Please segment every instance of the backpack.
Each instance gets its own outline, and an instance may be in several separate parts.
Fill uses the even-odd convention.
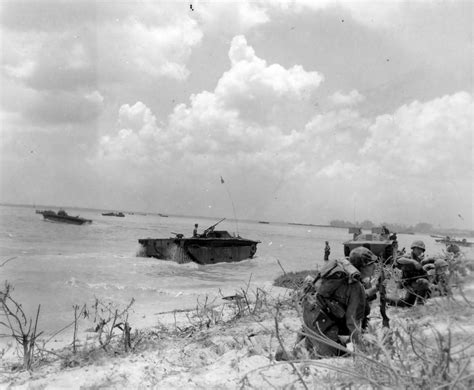
[[[321,270],[314,280],[306,286],[301,301],[305,323],[310,326],[320,321],[322,316],[333,321],[325,321],[328,326],[334,321],[338,321],[344,317],[346,309],[343,304],[332,299],[332,293],[344,283],[353,283],[360,280],[360,272],[346,259],[339,260],[332,260],[326,265]]]

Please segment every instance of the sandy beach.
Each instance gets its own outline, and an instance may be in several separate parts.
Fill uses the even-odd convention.
[[[366,339],[369,346],[364,352],[365,357],[357,352],[351,357],[315,360],[275,361],[275,352],[280,348],[291,351],[301,324],[292,290],[267,285],[253,291],[243,290],[234,296],[211,303],[199,302],[194,310],[156,314],[156,326],[140,328],[140,324],[133,324],[130,351],[124,352],[120,332],[106,349],[99,347],[93,332],[79,334],[76,354],[72,353],[70,342],[57,336],[48,346],[55,354],[45,354],[30,372],[18,368],[19,359],[9,350],[2,361],[1,387],[11,389],[93,389],[150,388],[173,389],[304,388],[328,388],[349,385],[359,388],[368,388],[380,385],[405,388],[407,371],[403,372],[394,356],[383,358],[384,347],[377,351],[376,347],[387,334],[381,327],[381,320],[376,301],[372,306],[371,325]],[[440,368],[437,358],[444,359],[437,351],[437,345],[448,354],[450,365],[449,378],[456,378],[449,388],[468,388],[473,381],[472,353],[474,282],[473,274],[469,272],[463,277],[463,283],[453,288],[453,297],[437,297],[429,299],[425,305],[406,309],[390,308],[388,312],[391,323],[391,341],[394,345],[403,340],[402,334],[407,331],[415,344],[419,342],[418,357],[406,346],[399,345],[399,351],[404,348],[406,362],[412,365],[410,372],[412,385],[418,388],[428,388],[435,375],[426,371],[428,367],[439,372]],[[425,362],[420,357],[425,353],[433,361]]]

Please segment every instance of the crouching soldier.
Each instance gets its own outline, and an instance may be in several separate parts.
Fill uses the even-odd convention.
[[[437,296],[435,295],[444,296],[451,295],[451,287],[449,281],[449,263],[445,260],[441,258],[430,258],[422,261],[421,263],[428,276],[428,280],[430,281],[430,286],[431,296]]]
[[[414,241],[411,246],[412,251],[410,257],[411,258],[404,257],[400,258],[395,261],[395,267],[399,268],[402,272],[399,288],[405,289],[406,291],[405,297],[399,299],[391,298],[387,298],[387,303],[390,305],[400,307],[410,307],[416,304],[424,304],[430,293],[430,285],[427,272],[421,263],[425,250],[425,244],[421,241]]]
[[[350,251],[349,259],[335,260],[330,261],[321,271],[317,279],[316,287],[313,292],[305,294],[302,299],[303,317],[304,324],[302,333],[299,338],[298,346],[303,343],[311,358],[335,356],[340,356],[346,353],[337,346],[344,346],[339,336],[349,336],[354,343],[359,341],[362,322],[364,318],[367,301],[366,292],[360,280],[373,275],[377,257],[368,249],[361,246]],[[294,353],[298,355],[297,348]]]

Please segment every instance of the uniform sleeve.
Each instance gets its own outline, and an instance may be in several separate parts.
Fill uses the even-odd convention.
[[[413,259],[403,257],[396,260],[396,267],[401,269],[410,270],[418,270],[422,268],[420,263]]]
[[[348,294],[348,298],[346,314],[346,325],[350,333],[351,333],[355,340],[357,340],[359,331],[364,315],[365,310],[366,298],[365,290],[360,282],[356,282],[349,285]]]

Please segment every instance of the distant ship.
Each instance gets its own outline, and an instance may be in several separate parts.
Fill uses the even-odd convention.
[[[445,243],[446,245],[453,244],[460,246],[469,247],[470,247],[474,246],[474,242],[470,242],[465,239],[465,238],[461,240],[450,238],[448,235],[447,237],[436,239],[434,240],[437,242],[441,243]]]
[[[106,213],[102,213],[103,216],[108,216],[121,217],[125,217],[125,215],[121,212],[110,212]]]
[[[191,262],[206,265],[224,262],[237,262],[247,259],[252,259],[257,250],[257,245],[260,241],[246,239],[239,236],[233,236],[228,232],[223,230],[221,231],[214,230],[215,226],[224,220],[224,219],[206,229],[203,234],[196,237],[185,238],[183,234],[173,233],[177,236],[173,238],[151,238],[139,239],[138,241],[142,246],[142,253],[146,256],[166,260],[171,260],[181,264]]]
[[[42,214],[44,219],[50,221],[64,223],[79,225],[90,223],[92,223],[92,220],[83,218],[78,216],[71,216],[67,214],[65,210],[60,210],[56,213],[55,211],[49,210],[36,210],[36,214]]]

